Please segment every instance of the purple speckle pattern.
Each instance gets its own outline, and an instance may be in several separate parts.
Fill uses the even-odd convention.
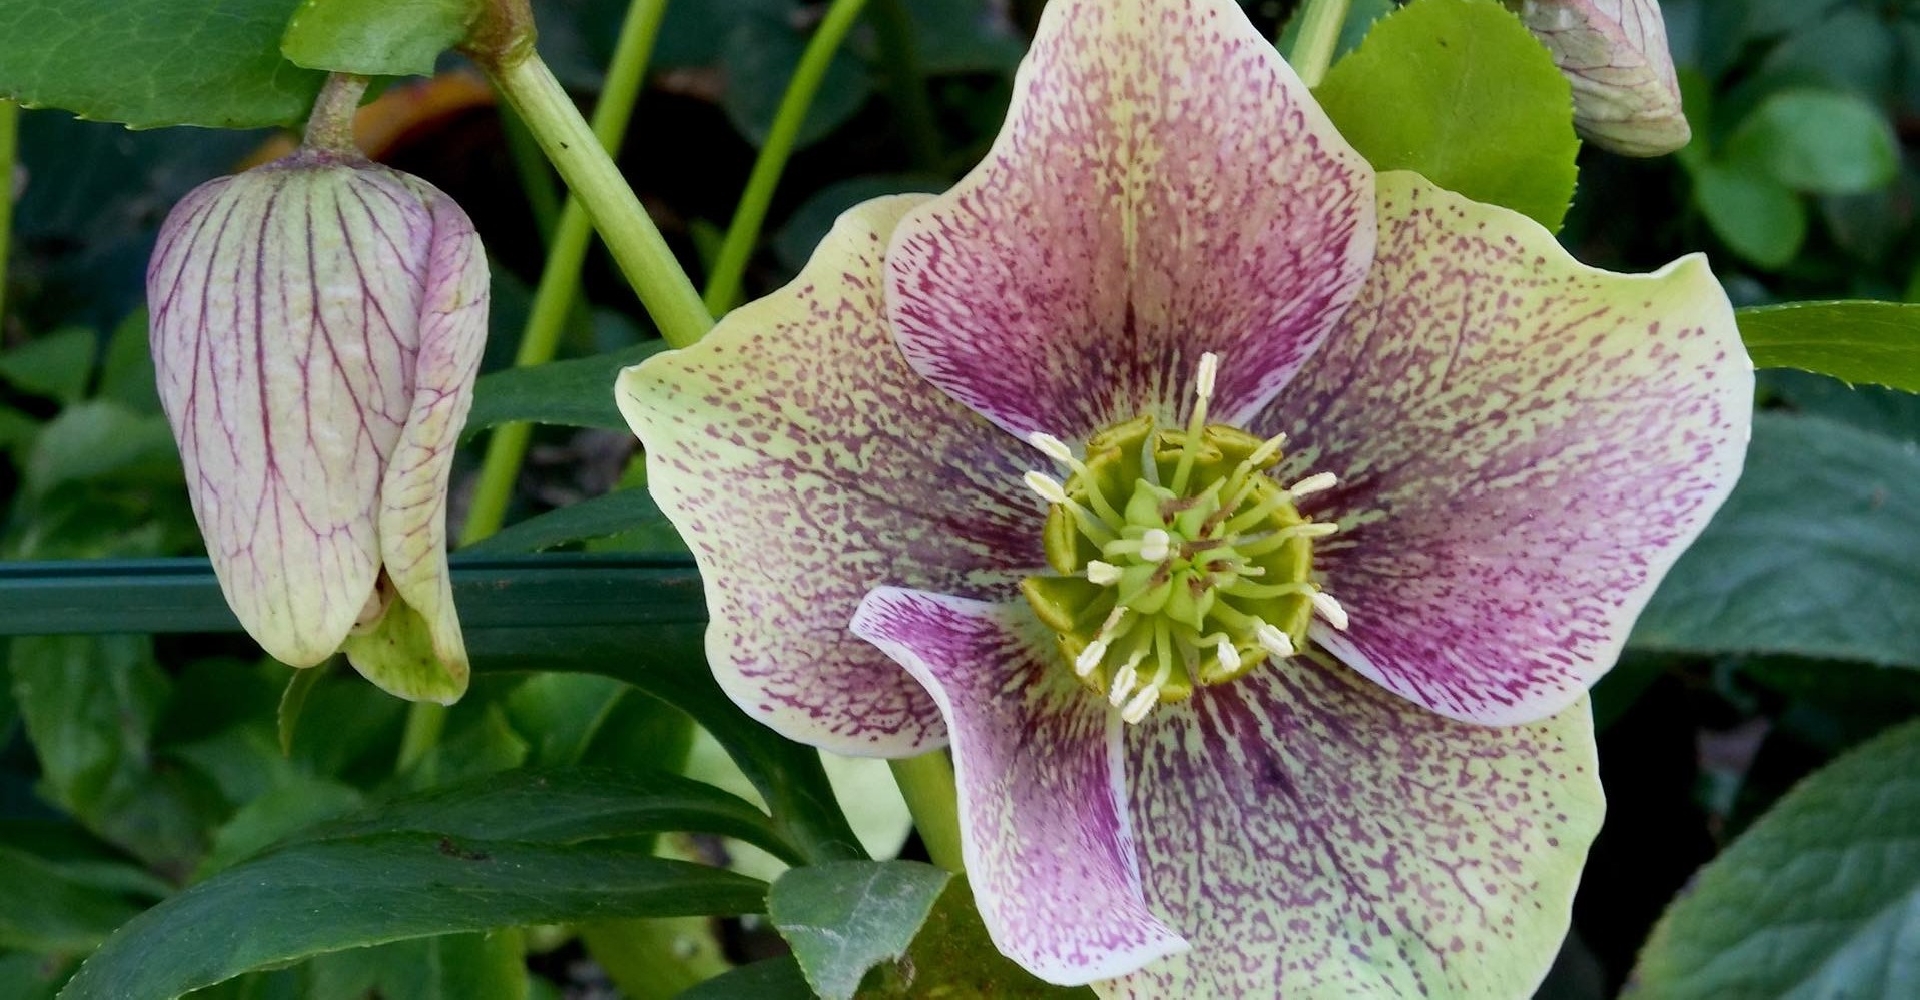
[[[937,709],[922,687],[882,653],[847,631],[854,609],[872,586],[895,584],[972,597],[1013,595],[1019,580],[1045,564],[1039,534],[1045,503],[1022,488],[1019,476],[1035,462],[1026,445],[924,383],[903,361],[884,320],[881,270],[888,235],[915,196],[866,202],[845,214],[792,285],[732,313],[695,347],[656,357],[622,374],[616,398],[649,454],[649,488],[692,547],[704,578],[711,624],[707,637],[709,660],[722,687],[749,713],[790,737],[846,754],[902,756],[940,745],[946,740]]]
[[[382,560],[383,478],[399,477],[388,464],[399,449],[443,491],[458,422],[451,410],[464,411],[472,364],[466,364],[458,387],[447,370],[418,385],[415,370],[425,336],[442,342],[434,352],[477,356],[485,331],[485,264],[470,227],[443,195],[386,168],[305,154],[200,187],[176,206],[163,228],[147,276],[151,342],[161,400],[180,446],[191,500],[224,594],[243,625],[276,658],[301,667],[317,663],[337,650],[372,592]],[[409,491],[408,552],[441,538],[443,496],[426,500]],[[459,283],[470,295],[459,315],[422,314],[425,294],[450,282]],[[424,396],[460,398],[430,420],[422,411]],[[436,552],[417,559],[444,579],[444,557]],[[462,254],[461,273],[443,272]]]
[[[1412,701],[1456,719],[1499,725],[1541,719],[1568,706],[1614,662],[1634,620],[1668,567],[1702,529],[1738,478],[1751,420],[1752,370],[1724,295],[1700,257],[1686,258],[1651,276],[1614,275],[1578,265],[1540,227],[1509,211],[1466,201],[1408,173],[1380,177],[1382,232],[1378,258],[1364,290],[1317,355],[1253,425],[1257,433],[1287,432],[1295,442],[1284,474],[1333,471],[1341,485],[1303,505],[1319,518],[1339,517],[1346,530],[1316,546],[1316,570],[1352,617],[1349,631],[1315,630],[1314,637],[1343,661]]]
[[[1071,441],[1147,410],[1169,416],[1183,410],[1196,362],[1205,350],[1223,355],[1214,418],[1234,423],[1255,411],[1299,368],[1358,289],[1376,236],[1368,166],[1339,136],[1299,80],[1229,0],[1053,0],[1020,74],[1008,120],[988,158],[953,189],[909,215],[896,233],[888,260],[889,307],[899,343],[913,367],[942,389],[1016,434],[1045,431]]]
[[[1160,709],[1125,736],[1132,820],[1138,838],[1147,900],[1193,948],[1099,989],[1110,997],[1525,997],[1543,978],[1567,928],[1574,887],[1604,811],[1588,708],[1584,701],[1545,722],[1499,729],[1456,722],[1409,704],[1344,668],[1301,658]]]
[[[1018,607],[883,587],[866,598],[853,621],[853,630],[895,659],[932,694],[947,722],[953,747],[964,850],[975,899],[997,948],[1030,971],[1051,982],[1074,985],[1122,974],[1153,960],[1186,950],[1186,942],[1149,913],[1142,899],[1136,856],[1124,805],[1118,715],[1065,676],[1054,659],[1052,638]]]

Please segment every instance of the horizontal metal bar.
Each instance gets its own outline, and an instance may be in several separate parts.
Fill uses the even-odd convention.
[[[451,558],[452,586],[463,626],[473,629],[692,624],[706,621],[700,578],[689,560],[675,558],[552,554],[526,557]],[[241,630],[223,597],[209,563],[204,558],[0,563],[0,635],[231,632]]]

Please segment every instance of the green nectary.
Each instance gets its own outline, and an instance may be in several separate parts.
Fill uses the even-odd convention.
[[[1332,485],[1332,476],[1319,475],[1286,488],[1268,473],[1279,462],[1283,436],[1264,441],[1230,425],[1204,424],[1204,399],[1186,430],[1162,428],[1150,414],[1101,430],[1088,440],[1082,460],[1057,440],[1037,434],[1035,444],[1074,471],[1064,485],[1036,472],[1027,481],[1053,503],[1043,531],[1047,561],[1056,574],[1026,578],[1022,589],[1040,620],[1056,632],[1061,653],[1083,683],[1122,708],[1128,722],[1138,722],[1156,703],[1187,698],[1195,686],[1229,682],[1272,658],[1285,658],[1303,646],[1316,601],[1331,604],[1311,583],[1314,539],[1337,531],[1333,523],[1312,520],[1296,510],[1295,497]],[[1336,605],[1322,613],[1343,618]]]

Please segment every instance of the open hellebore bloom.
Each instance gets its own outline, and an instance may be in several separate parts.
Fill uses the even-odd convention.
[[[1690,137],[1658,0],[1505,0],[1544,43],[1573,86],[1575,125],[1585,138],[1610,151],[1635,156],[1658,156],[1685,147]]]
[[[1527,218],[1443,192],[1410,173],[1374,177],[1231,0],[1053,0],[1019,78],[1009,121],[985,162],[946,196],[881,198],[846,213],[793,284],[733,314],[697,346],[624,372],[618,400],[649,451],[651,487],[693,547],[706,580],[713,670],[743,708],[789,736],[845,753],[906,756],[952,741],[967,862],[982,912],[999,948],[1042,978],[1135,997],[1527,995],[1544,974],[1566,929],[1573,888],[1603,810],[1585,690],[1611,663],[1655,583],[1724,498],[1742,463],[1752,379],[1726,299],[1699,257],[1642,277],[1585,269]]]
[[[485,336],[489,278],[483,250],[469,220],[452,200],[425,182],[348,154],[307,149],[274,163],[201,186],[176,206],[164,226],[148,274],[151,343],[162,401],[181,449],[193,507],[224,594],[246,630],[275,658],[297,667],[313,666],[340,649],[367,679],[402,698],[450,702],[463,693],[469,669],[451,595],[444,544],[445,501],[454,445],[467,411]]]

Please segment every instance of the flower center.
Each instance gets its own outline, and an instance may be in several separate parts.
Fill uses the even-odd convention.
[[[1082,683],[1109,700],[1129,723],[1139,723],[1157,703],[1187,698],[1196,685],[1222,684],[1246,674],[1267,659],[1286,659],[1305,646],[1307,625],[1316,611],[1336,628],[1346,628],[1346,613],[1311,581],[1313,542],[1339,530],[1332,522],[1313,520],[1297,512],[1295,499],[1334,486],[1334,475],[1322,472],[1285,487],[1268,473],[1280,461],[1285,435],[1263,440],[1235,427],[1205,422],[1219,359],[1203,354],[1196,379],[1194,411],[1185,430],[1161,429],[1150,413],[1101,430],[1086,442],[1084,460],[1057,438],[1035,433],[1030,443],[1072,472],[1064,484],[1040,472],[1028,472],[1025,482],[1051,504],[1042,537],[1049,566],[1058,574],[1028,577],[1022,589],[1040,620],[1056,632],[1062,654]]]

